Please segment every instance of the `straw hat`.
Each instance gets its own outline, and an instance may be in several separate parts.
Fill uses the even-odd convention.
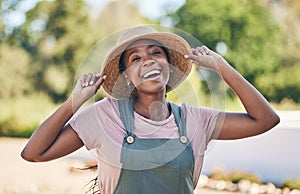
[[[102,86],[107,93],[113,97],[118,99],[123,98],[128,98],[133,97],[132,94],[134,87],[130,85],[127,85],[127,81],[123,75],[121,75],[119,68],[120,58],[122,54],[127,48],[130,44],[138,40],[143,39],[151,39],[156,41],[160,43],[168,50],[170,67],[172,69],[169,80],[167,86],[167,92],[175,88],[184,81],[190,72],[192,67],[192,62],[188,59],[184,58],[184,54],[191,54],[191,48],[189,44],[181,37],[177,35],[171,33],[165,32],[158,32],[149,26],[139,26],[128,29],[124,32],[119,38],[116,44],[108,54],[104,60],[104,62],[101,74],[107,75],[107,79],[105,81]]]

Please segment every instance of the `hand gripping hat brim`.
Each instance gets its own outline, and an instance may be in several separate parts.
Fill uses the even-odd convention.
[[[149,39],[154,40],[160,43],[168,50],[170,67],[172,70],[167,86],[167,92],[175,88],[186,79],[191,70],[192,66],[192,62],[184,57],[185,54],[191,54],[191,48],[187,41],[181,37],[175,34],[166,32],[158,32],[149,26],[136,26],[138,27],[131,28],[125,31],[119,38],[115,47],[113,47],[104,60],[104,62],[101,74],[104,75],[108,75],[103,85],[104,90],[111,96],[118,99],[123,98],[128,98],[132,97],[133,88],[127,85],[127,81],[121,73],[119,69],[120,58],[122,54],[128,47],[132,43],[138,40],[143,39]]]

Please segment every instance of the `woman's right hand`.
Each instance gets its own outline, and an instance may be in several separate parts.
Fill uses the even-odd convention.
[[[73,107],[73,108],[77,109],[78,108],[85,102],[95,94],[106,79],[106,75],[102,75],[102,76],[98,73],[89,73],[81,76],[77,82],[73,91],[70,97],[72,101]]]

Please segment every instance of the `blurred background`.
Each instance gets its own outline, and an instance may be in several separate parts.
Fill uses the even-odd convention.
[[[253,175],[259,184],[271,182],[278,187],[287,187],[291,190],[300,188],[300,58],[300,1],[296,0],[157,0],[50,0],[46,1],[36,0],[1,0],[0,39],[0,136],[1,162],[0,182],[4,183],[14,169],[24,168],[35,169],[19,158],[19,152],[36,127],[64,101],[72,91],[77,72],[88,52],[95,44],[114,32],[133,25],[146,24],[155,24],[177,28],[190,34],[212,49],[219,53],[265,96],[281,117],[281,123],[268,133],[259,136],[236,141],[212,142],[208,148],[202,175],[215,179],[229,179],[233,182]],[[189,79],[196,87],[192,88],[204,106],[211,106],[210,92],[205,80],[199,78],[198,73],[192,73]],[[227,111],[244,111],[239,101],[233,92],[225,86],[224,106],[221,108]],[[81,149],[80,151],[66,158],[89,162],[94,160],[92,155]],[[5,191],[0,189],[0,193],[19,193],[20,188],[10,188],[11,182],[6,182]],[[29,193],[39,192],[38,186],[31,186]],[[100,90],[95,100],[105,97],[105,93]],[[30,171],[26,171],[26,176],[30,177]],[[15,158],[19,159],[16,163],[11,162]],[[198,72],[197,68],[192,70]]]

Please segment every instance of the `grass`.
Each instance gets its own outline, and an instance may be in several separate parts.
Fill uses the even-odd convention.
[[[297,189],[295,190],[300,190],[300,179],[288,179],[290,180],[286,180],[285,183],[284,181],[281,187],[283,188],[286,187],[292,189],[290,190]]]
[[[239,171],[226,172],[221,170],[215,170],[213,171],[212,171],[210,176],[212,179],[219,180],[223,180],[228,181],[233,183],[237,183],[242,180],[247,180],[253,183],[261,184],[261,181],[259,177],[251,173]]]

